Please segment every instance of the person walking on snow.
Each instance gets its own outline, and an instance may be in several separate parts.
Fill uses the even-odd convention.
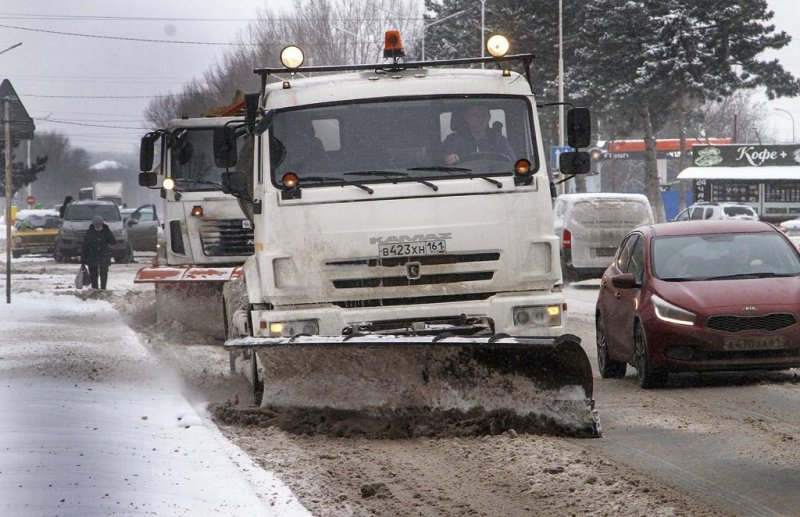
[[[111,231],[100,216],[94,216],[93,220],[86,233],[82,244],[81,263],[88,267],[92,288],[97,289],[99,282],[100,289],[106,289],[109,268],[111,261],[111,244],[115,243],[115,239]]]

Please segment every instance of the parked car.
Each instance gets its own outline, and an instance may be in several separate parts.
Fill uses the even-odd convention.
[[[730,203],[700,202],[689,207],[680,212],[672,221],[701,220],[715,220],[734,219],[759,220],[759,216],[755,209],[748,205],[739,203]]]
[[[54,257],[57,262],[66,262],[76,257],[80,257],[83,239],[95,215],[101,216],[112,232],[117,242],[111,246],[112,255],[116,263],[127,263],[133,259],[133,250],[129,242],[126,230],[123,224],[119,209],[113,201],[91,200],[78,200],[67,205],[64,216],[54,249]]]
[[[607,193],[580,193],[557,196],[554,207],[554,232],[560,240],[560,249],[562,273],[567,282],[600,277],[612,259],[623,237],[632,229],[643,224],[652,224],[654,219],[651,207],[647,197],[641,194]]]
[[[42,209],[20,210],[16,216],[16,220],[11,232],[11,252],[13,257],[17,258],[25,254],[46,253],[52,253],[61,222],[58,211]]]
[[[800,325],[798,319],[800,292],[800,253],[779,230],[770,224],[758,221],[731,220],[727,221],[692,221],[639,227],[626,236],[613,261],[603,276],[596,306],[596,342],[599,371],[603,378],[623,378],[628,364],[635,366],[642,389],[665,385],[669,372],[729,370],[784,369],[800,366]]]
[[[139,207],[133,211],[125,220],[125,226],[127,230],[129,240],[134,251],[157,251],[159,243],[163,234],[163,230],[157,214],[155,205],[151,204],[147,204]]]

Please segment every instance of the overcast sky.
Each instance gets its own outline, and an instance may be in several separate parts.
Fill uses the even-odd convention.
[[[74,146],[96,151],[138,152],[139,140],[145,131],[142,113],[153,95],[178,92],[191,77],[200,77],[229,46],[248,22],[256,17],[257,9],[267,4],[278,7],[292,5],[292,0],[68,0],[3,0],[0,4],[0,51],[22,41],[21,46],[0,54],[0,79],[9,79],[36,123],[37,130],[57,130],[67,135]],[[769,7],[776,12],[775,24],[796,40],[775,55],[796,77],[800,77],[800,26],[797,22],[797,0],[768,0]],[[800,124],[800,99],[781,99],[769,103],[770,115],[768,123],[780,141],[792,141],[792,115]],[[185,44],[180,42],[221,43],[216,45]]]

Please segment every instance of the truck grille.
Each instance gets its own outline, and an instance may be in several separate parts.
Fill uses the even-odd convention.
[[[200,236],[203,252],[206,256],[242,256],[254,254],[254,238],[253,229],[244,227],[242,219],[227,219],[225,220],[203,220],[200,227]]]
[[[345,293],[349,290],[365,289],[366,297],[354,300],[333,301],[333,303],[343,308],[353,308],[436,303],[448,303],[456,301],[477,300],[486,300],[497,293],[491,292],[466,292],[454,293],[447,285],[454,285],[460,291],[464,291],[464,283],[490,281],[494,278],[496,262],[500,260],[500,252],[479,252],[474,253],[449,254],[384,258],[371,258],[327,261],[324,265],[325,272],[330,273],[333,287],[340,293]],[[384,288],[400,288],[409,286],[430,286],[422,296],[398,296],[399,292],[393,290],[372,292],[368,290]],[[411,274],[417,264],[418,278]],[[381,297],[373,296],[378,292],[382,293]]]
[[[723,332],[734,333],[745,331],[777,331],[788,327],[797,323],[795,315],[791,313],[774,313],[766,315],[751,317],[745,317],[732,315],[716,316],[709,317],[706,325],[709,329]]]

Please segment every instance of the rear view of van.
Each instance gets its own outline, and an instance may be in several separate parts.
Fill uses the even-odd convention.
[[[565,281],[577,281],[592,278],[600,278],[612,260],[619,245],[625,235],[632,229],[641,225],[654,223],[653,213],[647,197],[641,194],[597,193],[582,193],[580,194],[565,194],[556,198],[554,209],[555,234],[560,240],[562,274]]]

